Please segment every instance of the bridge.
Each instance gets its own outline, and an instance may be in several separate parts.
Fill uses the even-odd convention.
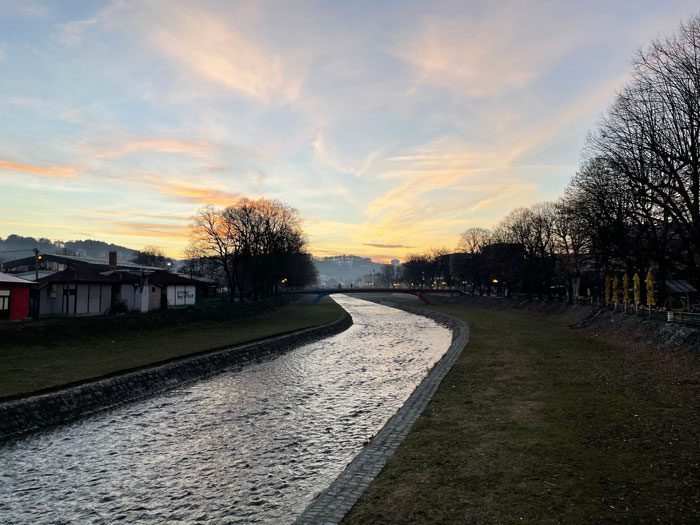
[[[315,294],[316,296],[311,304],[316,304],[324,297],[333,294],[360,294],[395,293],[415,295],[425,304],[431,304],[426,296],[427,294],[464,295],[464,291],[457,289],[430,289],[408,288],[328,288],[324,289],[312,288],[314,289],[285,290],[280,293],[285,294]]]

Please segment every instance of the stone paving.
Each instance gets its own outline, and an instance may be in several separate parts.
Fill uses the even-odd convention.
[[[391,306],[431,318],[453,330],[453,340],[447,352],[418,386],[406,402],[384,426],[372,440],[324,492],[320,493],[295,522],[297,524],[338,524],[370,485],[405,438],[412,426],[426,407],[444,378],[456,361],[469,338],[468,326],[461,321],[448,315],[426,309],[392,303]]]

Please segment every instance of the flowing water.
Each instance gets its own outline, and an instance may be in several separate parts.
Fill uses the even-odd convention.
[[[54,524],[59,523],[284,523],[293,521],[318,492],[325,489],[401,405],[451,343],[451,332],[429,319],[347,296],[334,296],[354,318],[354,325],[343,333],[299,348],[276,358],[241,368],[37,435],[0,448],[0,523]]]

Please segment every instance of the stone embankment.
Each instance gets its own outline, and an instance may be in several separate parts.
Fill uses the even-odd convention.
[[[427,309],[389,302],[383,304],[428,317],[451,329],[453,333],[452,343],[447,351],[418,386],[404,404],[369,443],[328,488],[317,496],[296,521],[297,524],[318,524],[339,523],[366,490],[405,438],[412,426],[424,411],[439,386],[456,361],[468,341],[469,329],[465,323],[449,315]]]
[[[160,393],[172,388],[219,373],[223,371],[284,353],[304,344],[310,343],[342,332],[352,325],[350,314],[344,313],[339,319],[332,323],[250,343],[207,352],[165,363],[39,395],[0,403],[0,441],[7,441],[28,433],[59,425],[105,409]]]
[[[522,309],[549,316],[555,319],[566,322],[575,328],[584,330],[596,337],[628,346],[644,346],[657,351],[675,351],[688,352],[696,354],[700,353],[700,329],[687,325],[648,318],[625,312],[609,310],[596,305],[571,305],[565,302],[509,299],[477,296],[452,297],[445,302],[462,304],[478,308]]]

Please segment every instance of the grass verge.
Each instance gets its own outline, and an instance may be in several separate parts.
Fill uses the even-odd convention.
[[[465,308],[454,304],[434,307],[468,321],[471,340],[427,408],[389,463],[345,519],[345,523],[556,523],[611,522],[700,522],[699,457],[700,405],[692,384],[683,384],[656,367],[652,360],[637,359],[633,350],[607,344],[556,321],[524,311]]]
[[[202,322],[138,332],[126,332],[115,337],[88,337],[70,342],[63,341],[54,345],[36,345],[0,344],[0,399],[30,394],[40,390],[92,379],[136,368],[150,365],[210,349],[239,344],[333,322],[342,314],[342,308],[329,298],[313,306],[307,302],[297,302],[282,307],[273,313],[223,322]]]

